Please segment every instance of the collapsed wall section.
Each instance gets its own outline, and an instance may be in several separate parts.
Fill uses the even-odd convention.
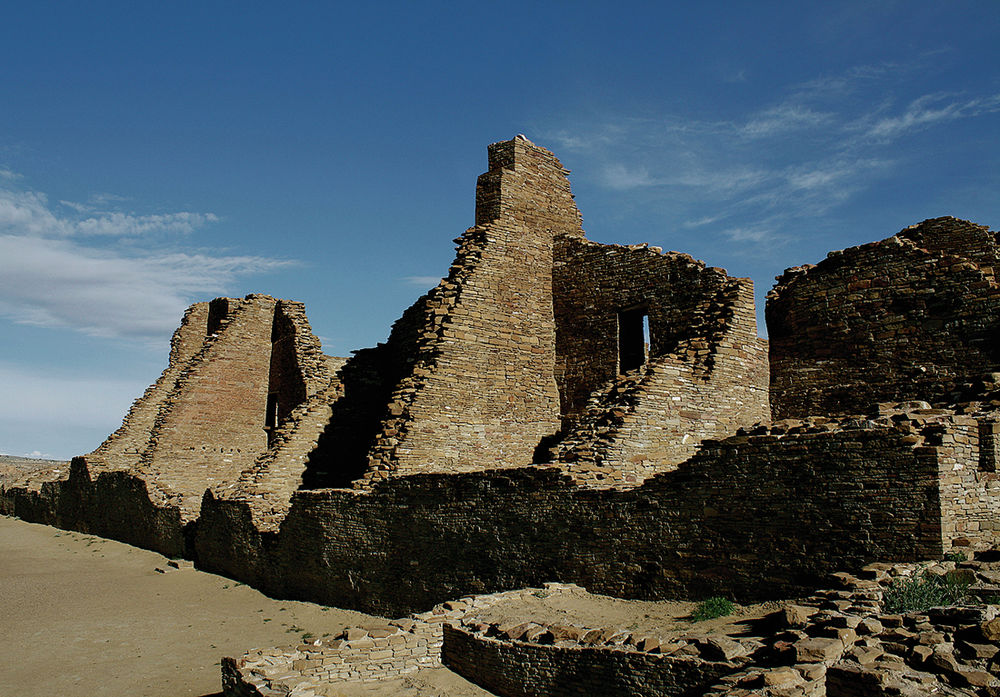
[[[557,368],[564,417],[563,438],[553,452],[560,461],[585,463],[592,467],[612,466],[612,471],[593,470],[593,476],[607,480],[624,477],[634,481],[663,466],[676,464],[691,456],[701,440],[731,433],[739,427],[770,420],[766,344],[757,337],[752,281],[729,277],[723,269],[709,268],[687,255],[644,246],[603,245],[565,235],[557,241],[554,273]],[[645,322],[648,333],[643,337],[639,323]]]
[[[952,402],[970,390],[983,375],[1000,369],[1000,291],[994,271],[999,261],[997,235],[985,227],[946,216],[921,222],[885,240],[832,253],[817,265],[787,269],[768,296],[766,313],[770,344],[772,406],[776,419],[811,414],[843,414],[869,410],[875,403],[919,399],[934,402]]]
[[[190,306],[185,312],[180,325],[171,338],[168,365],[154,384],[149,387],[132,405],[121,426],[88,456],[92,469],[110,471],[134,467],[143,453],[148,447],[161,405],[172,390],[184,369],[204,345],[209,314],[209,302],[201,302]]]
[[[267,296],[250,296],[244,300],[218,299],[212,303],[226,307],[219,310],[219,320],[203,349],[188,365],[161,406],[149,445],[141,459],[142,476],[180,499],[181,509],[195,516],[205,489],[233,481],[267,449],[266,426],[272,329],[274,323],[276,300]]]
[[[521,137],[489,147],[489,171],[480,177],[477,188],[476,225],[457,239],[457,256],[444,280],[403,314],[384,345],[358,352],[342,370],[345,390],[317,451],[311,455],[306,487],[344,486],[360,476],[362,485],[393,475],[421,471],[457,471],[528,464],[539,441],[559,428],[559,402],[554,373],[555,345],[551,279],[553,239],[558,234],[583,234],[565,171],[553,154]]]
[[[299,420],[309,416],[298,408],[330,385],[334,369],[310,329],[301,303],[276,300],[266,295],[250,295],[243,299],[223,298],[190,306],[172,340],[169,364],[157,381],[133,405],[120,428],[92,453],[74,460],[72,468],[3,492],[28,519],[99,534],[171,554],[184,553],[182,527],[196,520],[205,490],[247,484],[241,492],[256,501],[284,496],[284,505],[300,480],[302,465],[296,470],[283,461],[279,486],[264,460],[270,436],[282,435],[275,447],[286,445]],[[284,483],[289,479],[296,483],[290,490]]]

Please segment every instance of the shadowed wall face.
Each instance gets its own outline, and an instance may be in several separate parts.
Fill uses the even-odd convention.
[[[865,413],[877,403],[911,400],[952,403],[973,397],[982,376],[1000,369],[1000,289],[994,272],[1000,262],[996,235],[983,226],[949,217],[926,220],[882,241],[832,253],[818,265],[788,269],[768,296],[766,312],[770,341],[771,397],[775,418],[799,417],[811,414]]]

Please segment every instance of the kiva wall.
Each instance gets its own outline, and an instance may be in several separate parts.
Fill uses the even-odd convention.
[[[640,697],[698,697],[722,676],[736,669],[731,663],[604,648],[565,647],[518,642],[506,642],[476,635],[460,627],[445,625],[441,661],[458,674],[496,694],[508,697],[577,697],[581,695],[628,695]]]
[[[928,220],[885,240],[832,253],[818,265],[788,269],[768,296],[766,313],[770,343],[771,401],[775,418],[800,417],[809,414],[843,414],[867,411],[876,403],[915,399],[950,403],[975,389],[976,380],[1000,367],[1000,290],[993,270],[998,262],[996,233],[967,221],[947,217]]]

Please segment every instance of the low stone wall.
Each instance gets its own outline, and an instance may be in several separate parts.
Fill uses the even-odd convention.
[[[303,599],[390,616],[426,609],[446,599],[561,581],[619,597],[653,599],[727,594],[744,600],[794,596],[818,584],[823,575],[838,568],[856,569],[876,559],[907,560],[938,557],[960,539],[989,543],[997,540],[999,474],[978,469],[975,419],[937,410],[917,409],[862,418],[784,422],[705,444],[694,458],[635,487],[600,489],[583,486],[559,466],[536,466],[459,474],[427,474],[393,478],[364,491],[342,489],[297,491],[280,526],[257,527],[251,499],[206,492],[197,523],[183,524],[178,512],[132,475],[104,472],[91,482],[85,459],[76,459],[70,478],[7,489],[0,496],[0,511],[27,519],[114,538],[169,554],[193,556],[200,568],[241,580],[275,597]]]
[[[515,591],[461,599],[440,604],[428,611],[389,621],[381,625],[348,628],[335,637],[290,647],[253,650],[239,658],[227,657],[221,662],[225,697],[270,697],[275,696],[311,697],[321,684],[332,682],[373,682],[392,679],[426,667],[440,667],[445,623],[458,623],[471,612],[481,611],[501,601],[514,600],[542,589],[523,589]],[[558,588],[560,584],[547,584],[547,589]]]
[[[540,466],[453,475],[415,475],[384,482],[367,491],[321,490],[297,492],[279,532],[264,534],[255,529],[246,503],[207,496],[199,525],[196,548],[200,567],[245,581],[275,596],[307,599],[391,616],[426,608],[446,598],[537,585],[548,580],[579,584],[594,592],[629,598],[700,597],[722,593],[743,599],[794,596],[817,585],[826,573],[839,568],[856,569],[876,559],[910,560],[940,556],[957,539],[973,533],[942,522],[961,520],[954,497],[941,489],[942,466],[968,449],[965,467],[974,467],[973,444],[956,442],[976,433],[974,419],[933,411],[926,414],[783,423],[705,444],[697,455],[674,471],[655,476],[632,488],[593,489],[580,485],[560,467]],[[967,478],[964,492],[997,519],[996,473],[978,472]],[[931,446],[922,431],[941,428],[954,437]],[[981,524],[974,537],[989,543],[997,533]]]
[[[277,649],[255,650],[238,659],[222,660],[226,697],[312,697],[325,692],[328,683],[388,680],[423,667],[444,666],[502,697],[525,697],[629,694],[653,697],[882,697],[944,694],[995,697],[1000,691],[1000,606],[982,603],[983,597],[992,602],[1000,589],[1000,552],[962,547],[964,553],[950,560],[900,564],[872,563],[854,575],[838,571],[825,579],[829,586],[763,617],[736,622],[714,630],[695,622],[686,628],[628,630],[620,627],[578,626],[571,614],[557,623],[525,621],[524,610],[490,622],[482,618],[507,615],[502,609],[554,592],[580,593],[580,587],[557,584],[447,602],[430,611],[374,628],[351,628],[333,640]],[[966,587],[968,603],[895,614],[888,598],[902,585],[941,577]]]
[[[631,647],[589,647],[535,643],[530,641],[503,641],[462,627],[445,625],[442,661],[450,669],[490,691],[505,697],[576,697],[580,695],[633,695],[639,697],[699,696],[720,677],[740,668],[739,662],[705,660],[694,656],[675,656],[644,652]]]
[[[24,520],[114,539],[172,557],[191,557],[193,550],[191,543],[194,525],[183,522],[179,508],[166,502],[156,489],[150,489],[142,479],[123,471],[99,471],[94,480],[85,457],[72,459],[67,476],[63,467],[58,474],[40,472],[37,478],[15,486],[0,487],[0,514],[15,516]]]

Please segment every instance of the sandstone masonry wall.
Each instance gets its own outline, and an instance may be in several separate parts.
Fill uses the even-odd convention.
[[[466,470],[528,463],[541,438],[558,430],[559,401],[554,375],[555,333],[552,306],[552,261],[554,236],[561,234],[581,235],[579,214],[573,201],[565,171],[553,154],[520,138],[489,146],[489,171],[480,177],[477,187],[476,225],[459,238],[459,253],[448,277],[429,296],[433,319],[424,327],[415,370],[394,390],[388,418],[372,450],[372,468],[377,471]]]
[[[266,296],[251,296],[244,301],[232,300],[214,338],[189,364],[162,405],[151,438],[150,447],[142,454],[142,471],[144,478],[179,496],[181,510],[190,517],[196,516],[205,488],[230,484],[267,449],[267,435],[264,429],[271,360],[271,339],[276,301]]]
[[[306,487],[343,486],[360,477],[364,486],[391,475],[419,471],[461,471],[529,463],[540,440],[558,430],[559,403],[554,374],[554,332],[551,279],[553,237],[558,234],[580,234],[580,220],[563,167],[551,153],[520,137],[489,146],[489,171],[480,177],[477,189],[476,225],[459,238],[456,258],[444,280],[408,310],[394,326],[387,344],[358,352],[343,369],[344,396],[333,408],[333,416],[316,452],[310,456]]]
[[[243,483],[241,491],[261,515],[287,510],[288,497],[301,483],[304,456],[316,443],[303,435],[311,421],[309,408],[299,408],[330,387],[337,365],[321,353],[319,341],[311,332],[302,304],[252,294],[244,299],[223,298],[190,306],[172,340],[169,364],[157,381],[133,405],[120,428],[76,466],[77,481],[69,482],[73,470],[39,474],[26,484],[27,490],[59,498],[36,514],[42,519],[65,521],[68,526],[158,549],[184,550],[179,531],[160,529],[178,516],[186,523],[196,520],[205,489],[230,490]],[[93,503],[107,487],[124,497],[120,513],[102,511]],[[82,498],[75,504],[57,491],[73,491]],[[270,435],[276,446],[264,457]],[[144,510],[149,505],[162,510],[163,516]],[[273,410],[273,425],[268,429],[268,406]],[[289,443],[299,447],[297,455],[289,454]],[[51,484],[47,494],[43,487],[43,479]],[[130,521],[124,510],[137,517]]]
[[[180,374],[204,344],[210,303],[202,302],[190,306],[186,311],[179,327],[172,336],[168,365],[155,383],[145,390],[143,395],[134,402],[120,427],[107,438],[91,455],[92,467],[113,470],[134,467],[144,450],[148,447],[156,419],[162,403],[173,389]]]
[[[728,435],[739,427],[769,421],[767,348],[757,336],[752,283],[746,279],[735,279],[684,254],[666,253],[640,245],[629,247],[599,245],[581,238],[560,238],[554,275],[558,368],[564,415],[564,437],[553,453],[560,461],[581,463],[577,470],[606,481],[637,481],[666,465],[675,465],[693,455],[702,439]],[[639,308],[648,315],[650,342],[646,363],[623,377],[620,365],[619,322],[625,308]]]
[[[967,221],[947,217],[928,220],[885,240],[832,253],[818,265],[788,269],[768,296],[767,309],[771,365],[771,400],[775,418],[822,414],[844,414],[868,410],[878,402],[917,399],[945,403],[966,397],[978,379],[1000,367],[1000,290],[993,270],[998,262],[996,233]]]
[[[730,593],[743,598],[798,594],[832,568],[856,568],[875,559],[915,559],[939,556],[952,540],[970,532],[943,528],[944,507],[955,506],[939,486],[942,464],[954,451],[927,443],[927,421],[882,417],[784,424],[705,444],[696,456],[675,470],[646,480],[641,486],[623,490],[582,488],[557,467],[528,467],[452,475],[428,474],[392,478],[364,492],[344,490],[300,491],[294,497],[287,517],[278,533],[259,533],[245,504],[207,496],[198,529],[197,556],[202,567],[245,581],[276,596],[301,598],[392,615],[428,607],[445,598],[538,584],[550,580],[581,584],[592,591],[623,597],[656,598]],[[990,480],[983,478],[966,482],[966,495],[979,496],[985,517],[997,518],[997,499],[989,495]],[[933,426],[964,437],[973,435],[946,415],[935,415]],[[997,532],[982,529],[977,536],[989,542]]]
[[[642,697],[698,697],[722,676],[738,668],[728,661],[708,661],[693,657],[679,657],[602,647],[557,646],[518,641],[503,641],[475,634],[463,627],[445,626],[442,659],[444,664],[464,677],[496,694],[508,697],[576,697],[580,695],[634,695]]]

